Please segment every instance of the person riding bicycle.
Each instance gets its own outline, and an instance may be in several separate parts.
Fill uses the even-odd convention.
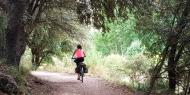
[[[86,57],[85,52],[83,50],[81,45],[79,45],[81,44],[77,45],[77,48],[74,52],[72,58],[75,58],[74,62],[76,63],[77,69],[78,67],[80,64],[80,63],[84,61],[84,57]],[[77,80],[80,80],[80,75],[81,74],[77,73],[78,75]]]

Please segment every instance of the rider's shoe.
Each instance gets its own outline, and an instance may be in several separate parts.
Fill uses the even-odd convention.
[[[80,80],[80,78],[77,78],[77,80]]]

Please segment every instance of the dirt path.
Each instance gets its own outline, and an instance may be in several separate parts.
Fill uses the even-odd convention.
[[[95,78],[86,76],[84,79],[84,83],[79,82],[81,81],[76,80],[76,75],[72,74],[60,73],[40,72],[32,72],[32,75],[36,77],[37,78],[30,78],[29,84],[31,85],[31,91],[32,95],[135,95],[125,87],[119,86],[115,84],[112,84],[106,81],[99,78]]]

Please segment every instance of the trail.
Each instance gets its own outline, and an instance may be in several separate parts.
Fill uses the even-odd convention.
[[[36,78],[29,78],[29,82],[31,89],[31,91],[32,95],[136,95],[125,87],[117,85],[106,81],[100,78],[96,78],[87,76],[85,76],[84,81],[84,83],[80,83],[82,82],[78,80],[76,80],[76,75],[74,74],[60,73],[42,72],[31,72],[31,75],[35,77]]]

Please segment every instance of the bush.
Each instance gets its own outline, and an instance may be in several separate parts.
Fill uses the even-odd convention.
[[[128,57],[128,62],[125,64],[123,68],[123,72],[125,72],[125,74],[129,77],[129,81],[130,80],[128,84],[132,85],[133,88],[140,89],[145,89],[145,85],[147,85],[147,81],[149,77],[149,70],[151,67],[151,60],[144,55],[142,54],[138,54],[133,56],[129,58]]]
[[[52,63],[51,64],[49,63],[44,63],[36,70],[40,71],[44,71],[45,69],[45,71],[56,72],[62,72],[73,73],[74,72],[75,64],[74,64],[72,59],[71,61],[71,57],[66,55],[61,59],[60,57],[54,56],[50,57],[52,58]]]
[[[153,62],[152,59],[149,58],[141,53],[142,54],[139,54],[131,56],[123,56],[115,54],[113,54],[106,56],[96,56],[88,58],[89,63],[88,62],[89,68],[89,72],[91,75],[101,77],[106,79],[128,85],[130,85],[132,88],[140,90],[144,90],[147,88],[149,77],[149,70],[152,66]],[[90,60],[93,60],[93,61],[90,62]],[[90,63],[94,62],[91,65]],[[97,60],[94,59],[99,59]]]

